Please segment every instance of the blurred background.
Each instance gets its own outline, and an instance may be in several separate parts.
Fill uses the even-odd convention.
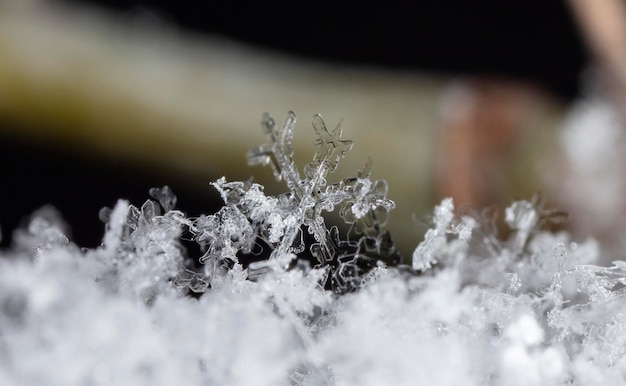
[[[299,117],[294,136],[295,159],[301,169],[315,152],[311,117],[320,112],[331,129],[343,118],[344,138],[354,140],[354,147],[330,182],[355,174],[371,155],[374,161],[371,178],[388,180],[390,196],[399,208],[390,214],[389,230],[407,259],[424,232],[413,219],[426,217],[443,197],[452,196],[456,204],[478,208],[493,205],[503,208],[514,199],[529,199],[535,191],[545,191],[549,204],[569,211],[574,219],[569,226],[574,233],[596,236],[608,243],[619,244],[623,227],[624,166],[620,109],[624,21],[620,0],[599,0],[591,7],[578,0],[549,2],[538,0],[518,2],[448,0],[416,3],[407,8],[380,3],[367,4],[263,2],[52,0],[0,0],[0,132],[2,245],[9,245],[11,232],[28,214],[48,203],[57,208],[72,227],[72,239],[82,246],[98,246],[104,228],[97,215],[102,206],[113,206],[119,197],[141,205],[152,186],[170,185],[179,198],[178,207],[190,215],[213,212],[222,203],[208,183],[224,175],[229,181],[253,177],[272,195],[286,190],[274,182],[270,169],[246,166],[245,151],[265,141],[259,120],[267,110],[281,123],[290,109]]]

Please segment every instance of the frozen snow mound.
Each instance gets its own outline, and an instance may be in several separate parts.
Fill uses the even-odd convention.
[[[540,196],[513,203],[504,213],[511,234],[505,240],[496,233],[491,212],[460,213],[449,198],[435,208],[432,226],[413,254],[411,265],[405,265],[384,225],[393,204],[386,196],[386,183],[370,180],[371,159],[357,175],[328,185],[327,179],[353,144],[341,138],[341,126],[329,132],[320,116],[313,118],[319,148],[313,160],[300,171],[294,163],[290,143],[296,118],[291,112],[281,127],[267,114],[262,123],[270,143],[249,151],[250,164],[271,164],[277,178],[285,181],[288,191],[276,197],[265,195],[262,185],[220,179],[212,184],[221,194],[225,205],[216,213],[190,218],[176,208],[176,197],[167,186],[150,190],[151,198],[139,207],[124,201],[99,213],[106,226],[101,247],[83,250],[68,239],[60,215],[49,208],[34,214],[29,226],[14,234],[13,246],[0,256],[0,385],[168,385],[182,383],[193,385],[503,385],[569,385],[620,384],[626,382],[626,319],[625,315],[626,263],[616,262],[610,267],[597,266],[598,246],[592,239],[578,244],[565,233],[552,234],[541,229],[543,224],[564,219],[561,212],[545,209]],[[351,228],[347,235],[326,226],[323,213],[336,209]],[[191,239],[201,245],[201,256],[189,256],[182,241]]]

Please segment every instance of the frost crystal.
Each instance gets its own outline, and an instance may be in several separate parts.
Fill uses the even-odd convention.
[[[434,215],[435,226],[427,231],[424,241],[418,245],[413,254],[413,268],[422,271],[429,269],[432,265],[437,263],[440,258],[439,254],[447,245],[447,233],[453,233],[452,222],[454,218],[453,212],[454,208],[453,202],[451,198],[446,198],[435,209],[435,217]]]
[[[365,168],[357,173],[357,177],[347,178],[331,185],[327,185],[327,176],[336,170],[338,164],[352,147],[352,141],[342,139],[341,123],[330,133],[320,115],[314,116],[312,124],[317,136],[316,143],[319,147],[312,161],[304,166],[304,177],[301,176],[293,160],[293,150],[290,143],[296,120],[295,114],[290,112],[283,126],[279,128],[269,114],[264,115],[262,125],[271,143],[248,151],[248,161],[250,165],[271,164],[277,179],[285,181],[290,191],[279,197],[272,211],[274,224],[282,224],[270,232],[270,238],[265,237],[265,242],[275,244],[279,233],[282,237],[272,255],[302,252],[301,232],[304,227],[314,238],[315,244],[311,246],[311,253],[315,256],[318,267],[330,266],[330,285],[338,293],[358,287],[360,276],[375,267],[378,260],[396,266],[401,259],[384,227],[388,211],[395,207],[394,203],[386,198],[387,186],[383,180],[373,182],[369,179],[372,160],[368,159]],[[341,241],[336,228],[327,229],[322,211],[331,211],[340,206],[339,215],[352,226],[350,233],[353,239]]]

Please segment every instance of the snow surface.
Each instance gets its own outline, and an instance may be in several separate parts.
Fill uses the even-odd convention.
[[[612,267],[597,267],[598,247],[595,241],[574,242],[566,232],[553,234],[540,230],[543,223],[559,220],[559,213],[544,209],[540,198],[513,203],[504,214],[512,235],[502,240],[492,228],[492,219],[482,214],[458,214],[451,199],[446,199],[435,209],[432,228],[415,251],[411,267],[398,260],[383,223],[393,204],[385,198],[386,185],[369,180],[370,161],[359,176],[326,186],[326,176],[344,154],[338,130],[320,135],[322,148],[332,142],[339,146],[319,152],[302,179],[289,155],[290,133],[277,133],[269,116],[263,124],[283,144],[260,147],[275,169],[291,190],[278,197],[265,196],[261,185],[219,179],[214,185],[224,197],[224,207],[215,214],[192,218],[175,209],[175,196],[167,187],[151,190],[152,197],[139,208],[124,201],[100,214],[107,226],[101,247],[82,250],[65,236],[66,228],[57,212],[47,207],[33,215],[29,226],[15,233],[12,247],[0,256],[0,385],[382,385],[612,385],[626,382],[626,294],[626,263],[616,261]],[[353,228],[348,236],[340,236],[336,228],[327,229],[320,214],[331,209],[336,206]],[[202,245],[203,256],[188,256],[181,241],[188,238]],[[251,262],[245,260],[262,241],[268,255]],[[315,238],[309,254],[300,239],[304,228]],[[315,119],[316,131],[323,132],[321,117]],[[296,115],[288,117],[285,128],[293,127]]]

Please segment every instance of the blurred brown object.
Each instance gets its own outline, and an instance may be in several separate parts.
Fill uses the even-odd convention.
[[[618,106],[626,106],[626,4],[621,0],[569,0],[569,4],[577,20],[590,52],[601,72],[602,84],[602,89],[613,101]],[[624,109],[617,109],[621,111],[622,120],[626,121]]]
[[[435,183],[436,195],[438,199],[451,196],[460,204],[468,204],[476,208],[494,204],[503,204],[504,197],[510,197],[510,166],[518,161],[514,158],[520,154],[520,140],[529,134],[523,132],[533,127],[528,124],[528,117],[535,115],[541,93],[526,84],[503,79],[472,78],[455,85],[444,97],[436,148]],[[626,4],[619,0],[568,0],[597,66],[599,76],[594,85],[607,101],[615,107],[622,121],[623,126],[626,122],[626,90]]]
[[[532,118],[537,115],[538,109],[542,104],[537,102],[546,99],[540,93],[527,84],[495,79],[475,78],[457,82],[449,88],[442,101],[442,106],[439,131],[436,139],[435,180],[436,194],[438,198],[453,197],[457,205],[469,205],[477,209],[490,205],[507,205],[504,200],[523,193],[523,191],[511,192],[511,179],[515,177],[510,169],[520,162],[519,157],[522,147],[522,139],[534,130]],[[525,185],[536,187],[532,165],[525,165],[526,169]]]

